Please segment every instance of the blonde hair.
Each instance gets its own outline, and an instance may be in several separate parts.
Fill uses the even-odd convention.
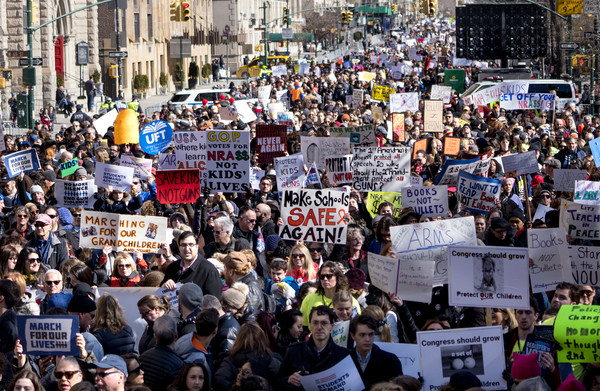
[[[248,260],[250,266],[254,269],[256,268],[257,262],[256,256],[253,250],[249,249],[244,249],[240,251],[240,252],[244,254]]]
[[[314,267],[312,258],[308,249],[305,245],[301,244],[296,244],[290,251],[289,255],[287,272],[291,274],[294,268],[293,261],[293,254],[295,250],[298,250],[304,254],[304,263],[301,268],[308,273],[308,280],[314,280],[317,276],[317,272]]]
[[[380,334],[381,342],[393,342],[390,329],[385,320],[385,315],[383,311],[379,306],[374,305],[370,305],[362,311],[362,315],[366,315],[371,317],[377,322],[378,326],[376,333]]]
[[[25,295],[26,291],[26,282],[22,274],[18,272],[12,272],[7,274],[4,278],[7,279],[14,281],[19,287],[20,291],[20,296],[21,298]]]
[[[232,252],[223,259],[223,263],[225,267],[233,271],[237,275],[244,276],[250,272],[250,265],[246,257],[243,253],[239,252]]]
[[[128,253],[122,252],[118,252],[115,257],[113,265],[113,276],[118,276],[118,269],[119,271],[118,265],[120,261],[125,260],[130,264],[131,268],[131,272],[137,271],[136,270],[136,265],[133,259]]]

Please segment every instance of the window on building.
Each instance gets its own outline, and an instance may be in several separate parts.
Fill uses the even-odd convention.
[[[140,40],[140,17],[139,13],[134,13],[134,42],[139,42]]]
[[[153,27],[152,18],[152,14],[148,13],[147,16],[148,39],[150,42],[153,38]]]

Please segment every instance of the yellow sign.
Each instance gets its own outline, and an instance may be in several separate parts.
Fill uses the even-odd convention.
[[[557,0],[557,12],[562,15],[568,15],[583,14],[583,6],[584,0]]]
[[[254,46],[254,51],[257,52],[262,52],[263,50],[263,46],[262,44],[258,44]]]
[[[395,89],[393,87],[389,87],[377,85],[374,85],[372,92],[372,99],[377,100],[389,102],[389,95],[395,93]]]
[[[368,194],[366,205],[368,212],[374,217],[378,215],[377,210],[380,204],[386,201],[392,203],[394,207],[393,214],[394,217],[399,217],[401,213],[402,208],[401,197],[401,193],[389,192],[375,192],[371,191]]]
[[[558,352],[558,362],[572,362],[585,363],[600,362],[600,306],[580,305],[562,305],[554,323],[554,338],[562,348]]]

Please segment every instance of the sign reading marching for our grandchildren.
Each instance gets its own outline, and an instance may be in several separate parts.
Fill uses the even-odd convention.
[[[498,180],[490,178],[485,178],[471,174],[465,171],[461,170],[458,175],[457,184],[457,194],[459,203],[465,206],[467,210],[483,214],[487,214],[498,205],[502,183]]]
[[[96,167],[95,184],[99,187],[105,187],[111,186],[115,190],[126,192],[130,192],[135,170],[130,167],[118,166],[110,164],[100,163],[96,163]]]
[[[178,170],[156,171],[156,187],[157,197],[160,202],[168,204],[179,203],[194,203],[201,196],[200,183],[200,170],[189,169],[191,170]]]
[[[95,202],[94,195],[97,191],[97,187],[94,183],[93,179],[82,181],[65,181],[57,179],[54,188],[55,197],[56,197],[58,205],[67,208],[92,208]]]
[[[31,148],[26,150],[14,153],[9,154],[3,157],[4,163],[6,167],[8,176],[10,178],[17,176],[23,172],[26,173],[40,169],[40,165],[37,153],[35,149]]]
[[[17,322],[18,336],[23,349],[23,354],[49,356],[62,355],[79,356],[80,352],[76,342],[76,335],[79,331],[79,327],[78,316],[73,316],[64,315],[60,316],[38,315],[17,315]]]
[[[206,151],[207,156],[206,171],[206,185],[214,192],[237,192],[249,190],[250,150],[250,131],[206,131],[207,148]]]
[[[398,192],[403,188],[410,184],[410,167],[411,153],[410,148],[396,147],[385,148],[377,147],[355,147],[353,151],[353,158],[352,162],[353,170],[353,187],[359,191]]]
[[[412,208],[415,213],[419,214],[423,217],[427,217],[446,216],[448,212],[448,186],[426,186],[424,187],[407,187],[402,189],[402,203],[404,208]]]
[[[546,228],[542,229],[528,229],[528,240],[529,256],[532,260],[533,264],[529,270],[532,293],[538,293],[553,289],[559,283],[563,281],[572,282],[571,264],[569,260],[569,255],[565,230],[562,228]]]
[[[343,218],[348,212],[350,194],[344,191],[330,190],[297,189],[299,190],[283,190],[281,213],[284,224],[281,229],[280,236],[284,239],[301,240],[310,242],[346,244],[347,221]]]

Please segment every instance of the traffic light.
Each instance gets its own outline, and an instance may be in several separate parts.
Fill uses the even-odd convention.
[[[341,11],[341,23],[343,24],[347,23],[347,18],[346,11]]]
[[[428,1],[430,0],[421,0],[421,8],[420,12],[425,15],[428,15]]]
[[[110,65],[109,68],[108,73],[109,71],[109,77],[112,78],[118,78],[118,65]]]
[[[434,16],[436,12],[437,8],[437,0],[427,0],[428,7],[427,10],[427,15],[432,16]]]
[[[170,4],[170,20],[173,21],[178,21],[182,20],[180,18],[181,14],[179,9],[180,1],[181,0],[176,0]]]
[[[284,25],[288,25],[289,23],[289,18],[288,9],[289,8],[285,7],[283,9],[283,14],[282,21]]]
[[[39,23],[39,2],[37,1],[32,1],[31,4],[31,15],[32,25],[35,25]]]
[[[348,23],[352,22],[353,20],[353,12],[351,11],[347,11],[347,19]]]
[[[190,4],[188,1],[182,1],[181,4],[181,21],[182,21],[186,22],[190,20],[190,15],[191,11]]]

